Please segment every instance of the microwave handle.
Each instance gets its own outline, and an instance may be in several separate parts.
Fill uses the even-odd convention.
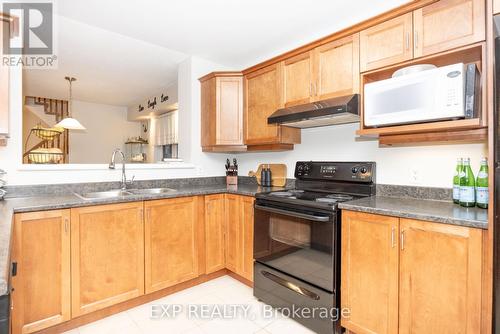
[[[260,210],[289,216],[299,218],[301,218],[313,221],[320,222],[326,222],[330,221],[330,217],[326,216],[318,216],[301,213],[286,210],[275,208],[260,205],[256,204],[254,209],[258,209]]]

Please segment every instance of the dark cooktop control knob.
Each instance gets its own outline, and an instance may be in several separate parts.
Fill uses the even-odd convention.
[[[360,170],[361,174],[366,174],[368,170],[367,169],[366,167],[361,167]]]
[[[354,174],[358,173],[358,167],[352,167],[351,172],[352,170],[353,175]]]

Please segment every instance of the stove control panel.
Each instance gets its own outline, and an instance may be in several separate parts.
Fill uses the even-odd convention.
[[[375,181],[375,162],[326,162],[300,161],[296,163],[295,174],[295,178],[306,180],[323,180],[342,181],[357,182],[370,183]]]

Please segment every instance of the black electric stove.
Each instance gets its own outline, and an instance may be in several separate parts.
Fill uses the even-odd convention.
[[[340,306],[340,240],[341,216],[337,203],[375,195],[375,162],[308,162],[302,161],[295,164],[295,189],[257,194],[254,209],[254,295],[263,302],[278,308],[297,308],[337,310]],[[318,333],[341,333],[340,319],[313,317],[305,318],[299,317],[294,319]]]

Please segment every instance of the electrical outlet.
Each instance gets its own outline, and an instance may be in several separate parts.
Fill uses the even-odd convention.
[[[422,184],[421,177],[420,173],[418,169],[413,168],[411,169],[410,170],[410,184],[417,185]]]

